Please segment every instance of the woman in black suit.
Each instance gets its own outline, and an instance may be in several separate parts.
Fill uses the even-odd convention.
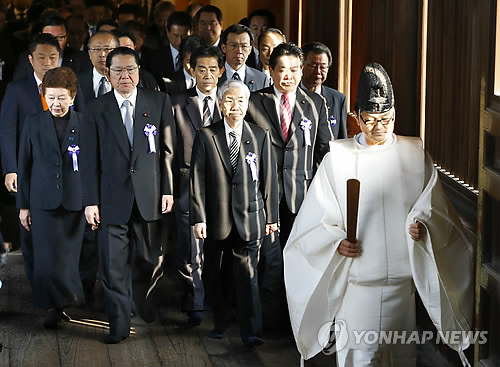
[[[84,299],[83,289],[78,271],[79,259],[85,225],[82,203],[82,194],[79,170],[79,136],[81,115],[70,108],[75,98],[78,86],[76,76],[72,70],[66,67],[48,70],[43,79],[43,95],[46,101],[47,111],[31,116],[26,120],[21,139],[18,163],[18,182],[17,205],[20,210],[20,221],[27,230],[32,232],[34,252],[34,273],[33,298],[36,306],[47,310],[47,316],[43,325],[47,328],[56,328],[60,321],[68,321],[69,317],[64,313],[64,307],[82,303]]]

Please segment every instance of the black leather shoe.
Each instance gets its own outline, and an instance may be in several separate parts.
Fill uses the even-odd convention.
[[[204,315],[202,311],[193,311],[187,313],[188,317],[187,323],[191,326],[199,326],[201,323],[204,317]]]
[[[255,336],[249,336],[243,340],[244,345],[248,347],[253,347],[262,345],[264,342],[262,338]]]
[[[217,339],[219,340],[224,338],[225,332],[223,331],[214,329],[209,333],[208,337],[212,339]]]
[[[43,324],[44,328],[49,329],[54,329],[58,327],[58,323],[61,321],[65,321],[66,322],[71,320],[71,318],[62,310],[58,310],[54,308],[50,308],[47,312],[46,318]]]
[[[110,335],[106,335],[102,340],[104,344],[115,344],[119,343],[127,338],[127,336],[120,336],[114,335],[108,334]]]

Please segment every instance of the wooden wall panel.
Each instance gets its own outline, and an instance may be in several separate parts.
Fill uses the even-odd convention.
[[[473,186],[477,188],[477,177],[479,138],[479,97],[480,83],[478,42],[479,32],[478,3],[465,0],[429,0],[429,18],[426,99],[426,146],[436,163]]]

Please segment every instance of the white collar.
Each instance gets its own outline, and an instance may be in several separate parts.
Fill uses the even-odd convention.
[[[134,111],[136,106],[137,92],[137,86],[132,93],[128,98],[126,98],[121,95],[115,90],[113,90],[114,94],[115,97],[118,104],[118,106],[120,109],[122,105],[125,100],[127,100],[130,102],[134,109]]]
[[[362,149],[368,149],[373,146],[368,145],[366,139],[365,134],[362,132],[355,136],[356,141],[364,148]],[[374,146],[385,146],[393,144],[395,141],[395,136],[394,134],[390,134],[392,135],[383,143],[385,144],[377,145]]]
[[[239,122],[235,129],[231,128],[229,124],[227,122],[225,117],[224,120],[225,133],[228,146],[229,147],[231,143],[232,138],[230,137],[229,133],[233,131],[236,133],[238,141],[241,142],[242,133],[243,127],[243,120]]]
[[[234,73],[237,73],[240,78],[241,81],[244,82],[246,74],[246,70],[245,65],[243,65],[237,70],[233,69],[227,62],[225,62],[226,76],[226,80],[229,80],[233,78]]]
[[[322,85],[319,86],[319,87],[314,90],[314,94],[315,93],[319,95],[321,95],[322,89]],[[304,90],[309,90],[303,83],[301,80],[300,85]]]
[[[217,88],[214,88],[210,94],[208,95],[206,95],[199,90],[197,86],[196,88],[196,91],[199,98],[202,103],[204,99],[204,98],[208,96],[212,97],[211,98],[211,102],[215,102],[217,99],[217,95],[216,97],[217,92]]]
[[[40,85],[42,84],[42,80],[40,80],[37,76],[35,72],[34,73],[34,77],[36,81],[37,85],[39,89],[39,91],[41,94],[40,89]]]
[[[169,43],[169,46],[171,51],[172,57],[174,63],[174,67],[175,65],[176,59],[179,54],[179,51],[173,47],[171,43]]]

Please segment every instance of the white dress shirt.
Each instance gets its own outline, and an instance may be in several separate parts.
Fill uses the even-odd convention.
[[[277,90],[275,86],[273,87],[275,94],[275,103],[278,116],[281,125],[281,97],[282,93]],[[287,94],[290,106],[292,112],[292,116],[290,120],[290,124],[293,118],[294,109],[296,97],[296,92],[294,92],[292,93]],[[288,128],[290,127],[289,125]]]
[[[234,73],[237,73],[240,78],[240,81],[244,82],[246,74],[246,71],[245,64],[242,65],[239,70],[236,70],[231,67],[227,62],[225,62],[226,80],[230,80],[234,78],[233,77]]]
[[[95,96],[98,97],[98,92],[100,84],[101,79],[103,76],[97,71],[95,67],[93,67],[93,73],[92,77],[94,93]],[[111,91],[112,87],[110,83],[107,78],[105,76],[106,80],[104,84],[105,86],[105,91],[106,93],[110,91]]]
[[[224,117],[224,122],[225,132],[228,148],[230,147],[233,138],[228,134],[233,131],[236,133],[238,141],[238,145],[242,144],[241,143],[243,125],[241,120],[234,129],[230,127],[225,118]]]
[[[127,98],[125,98],[119,94],[116,90],[113,90],[115,98],[118,104],[122,118],[122,122],[125,122],[126,109],[122,107],[123,102],[127,99],[130,103],[131,114],[135,121],[135,111],[137,95],[137,88],[135,88],[131,95]]]
[[[204,101],[205,97],[209,96],[212,98],[211,99],[208,103],[210,113],[210,117],[214,115],[214,112],[215,104],[217,100],[217,88],[213,89],[210,95],[206,95],[201,92],[197,87],[196,91],[199,97],[198,104],[200,115],[203,122],[203,115]]]

